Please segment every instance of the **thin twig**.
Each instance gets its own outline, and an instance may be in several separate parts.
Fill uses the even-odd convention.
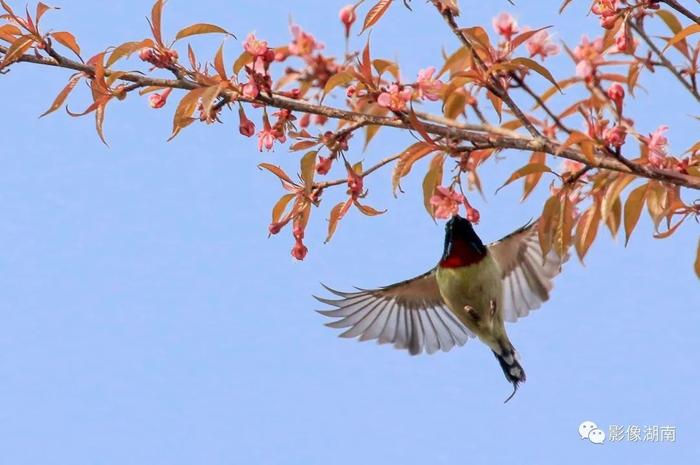
[[[677,71],[673,65],[663,54],[641,27],[630,20],[629,24],[632,29],[637,33],[654,52],[659,58],[663,65],[663,67],[668,69],[699,102],[700,100],[700,95],[692,86],[689,82],[684,79],[682,75]]]

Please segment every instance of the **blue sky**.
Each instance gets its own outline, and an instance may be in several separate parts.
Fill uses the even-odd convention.
[[[510,404],[501,403],[511,391],[490,351],[475,341],[449,353],[412,358],[389,347],[338,339],[314,310],[320,308],[310,295],[320,292],[320,280],[339,288],[383,285],[418,274],[433,265],[441,252],[442,224],[434,224],[422,209],[419,176],[409,178],[399,199],[391,197],[389,169],[367,180],[373,206],[390,210],[374,220],[349,213],[331,243],[322,245],[330,199],[315,213],[307,237],[311,252],[304,262],[292,261],[288,234],[267,239],[270,208],[281,193],[273,177],[255,168],[262,161],[278,163],[293,171],[299,159],[282,148],[260,155],[253,141],[238,136],[235,114],[225,114],[223,126],[192,126],[168,144],[173,106],[151,111],[143,98],[133,97],[110,108],[105,126],[110,149],[98,142],[91,118],[73,119],[61,113],[38,119],[68,78],[67,72],[23,65],[0,77],[0,97],[4,111],[0,167],[0,462],[16,465],[232,464],[479,463],[681,463],[699,455],[697,334],[700,328],[698,281],[691,270],[699,229],[691,221],[670,240],[654,240],[646,218],[627,247],[602,230],[584,265],[572,260],[557,281],[551,302],[508,329],[529,377]],[[167,32],[198,21],[215,22],[243,38],[250,30],[274,44],[287,43],[289,14],[335,52],[343,49],[337,11],[345,2],[313,0],[293,2],[266,1],[170,0],[164,17]],[[406,76],[437,62],[442,47],[453,50],[454,40],[429,6],[418,0],[410,12],[396,5],[372,34],[374,56],[400,59]],[[45,24],[75,32],[87,57],[110,45],[145,37],[150,1],[109,2],[65,1]],[[547,190],[543,187],[522,206],[519,185],[491,194],[526,156],[507,152],[507,159],[484,170],[488,202],[472,196],[483,216],[477,232],[486,240],[495,240],[536,215]],[[639,128],[649,133],[661,124],[669,124],[672,151],[681,152],[691,145],[698,126],[688,116],[698,110],[662,70],[641,82],[651,93],[640,92],[635,114]],[[563,17],[555,14],[560,0],[538,2],[538,7],[461,0],[463,25],[483,24],[500,11],[510,9],[522,23],[536,27],[554,23],[558,38],[574,45],[582,33],[597,31],[596,19],[584,17],[586,2],[578,0]],[[673,425],[678,429],[676,443],[607,443],[599,447],[578,438],[577,427],[583,420],[593,420],[607,432],[607,425]],[[355,148],[349,156],[371,162],[392,154],[413,141],[405,134],[383,130],[365,155]],[[551,62],[555,76],[566,76],[573,67],[564,57]],[[217,46],[217,38],[193,41],[202,51]],[[228,60],[238,55],[241,42],[227,42]],[[84,90],[70,102],[74,110],[87,102]]]

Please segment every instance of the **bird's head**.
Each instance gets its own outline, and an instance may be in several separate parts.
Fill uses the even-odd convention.
[[[444,250],[441,262],[441,266],[465,266],[478,261],[486,255],[487,250],[479,237],[474,230],[471,222],[459,215],[455,215],[446,223],[445,230],[445,241]]]

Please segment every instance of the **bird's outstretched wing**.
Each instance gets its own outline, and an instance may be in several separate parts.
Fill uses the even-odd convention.
[[[359,337],[361,341],[375,339],[380,343],[392,343],[397,349],[408,349],[413,356],[420,353],[424,350],[429,354],[440,350],[447,351],[454,347],[463,345],[472,334],[451,312],[441,297],[434,269],[415,278],[377,289],[369,290],[360,289],[356,292],[341,292],[325,287],[339,298],[335,299],[315,298],[321,302],[337,308],[333,310],[319,311],[323,315],[337,319],[326,325],[333,328],[349,328],[340,337]]]
[[[502,273],[504,298],[503,307],[504,320],[513,322],[520,318],[528,315],[530,311],[539,308],[542,303],[549,299],[549,293],[553,287],[552,280],[561,270],[562,263],[568,259],[568,255],[561,259],[555,251],[550,251],[544,260],[537,233],[537,221],[523,227],[500,240],[488,245],[489,250],[501,269]]]

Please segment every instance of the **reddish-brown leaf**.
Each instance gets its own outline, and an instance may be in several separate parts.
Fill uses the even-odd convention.
[[[83,76],[82,74],[74,74],[71,78],[65,87],[61,91],[57,96],[48,110],[41,114],[40,117],[46,116],[54,111],[59,108],[63,104],[70,93],[75,87],[79,81]]]
[[[115,62],[122,58],[127,57],[143,48],[150,48],[155,45],[152,39],[146,39],[142,41],[138,41],[126,42],[118,46],[111,52],[110,56],[105,65],[108,68],[112,66]]]
[[[302,158],[300,162],[300,174],[307,194],[311,193],[311,190],[313,186],[313,182],[317,155],[317,151],[308,151]]]
[[[534,174],[542,174],[546,172],[553,173],[553,171],[546,165],[542,163],[532,163],[522,167],[514,172],[512,174],[504,184],[499,187],[496,191],[497,192],[504,187],[518,179],[522,178],[522,177]]]
[[[347,72],[341,72],[331,76],[327,81],[324,87],[322,96],[321,101],[334,89],[339,86],[343,86],[353,81],[355,76]]]
[[[223,47],[223,42],[219,47],[215,56],[213,65],[219,76],[224,82],[228,79],[227,76],[224,64]]]
[[[173,132],[168,140],[172,140],[183,128],[189,125],[192,121],[191,117],[198,104],[200,98],[208,88],[206,87],[199,87],[201,88],[196,88],[188,92],[180,101],[176,109],[173,120]]]
[[[577,226],[575,240],[575,248],[580,261],[583,263],[584,258],[595,239],[597,234],[601,218],[599,204],[595,201],[592,206],[582,214]]]
[[[330,241],[334,234],[336,230],[339,221],[342,217],[344,211],[352,200],[348,199],[347,201],[341,202],[334,206],[330,213],[328,228],[328,233],[327,237],[324,242],[326,243]]]
[[[281,167],[267,163],[260,163],[258,166],[259,169],[264,169],[269,171],[277,176],[278,178],[291,184],[294,184],[290,177],[283,171]]]
[[[355,200],[354,204],[358,209],[362,213],[367,216],[377,216],[382,214],[386,212],[388,210],[378,210],[370,206],[366,205],[362,205],[359,201]]]
[[[236,76],[244,66],[252,62],[254,57],[248,51],[244,51],[237,59],[234,63],[233,68],[233,72]]]
[[[28,34],[28,35],[19,36],[10,46],[5,54],[3,59],[0,63],[0,69],[7,66],[17,60],[33,45],[34,39],[32,35]]]
[[[57,41],[63,45],[68,48],[79,57],[80,55],[80,48],[74,36],[70,32],[64,31],[57,32],[52,32],[50,35]]]
[[[444,161],[445,156],[443,153],[439,153],[432,159],[428,170],[423,181],[423,190],[424,206],[429,215],[434,218],[433,206],[430,202],[430,200],[433,195],[435,190],[442,182]]]
[[[151,15],[151,19],[150,23],[152,31],[154,38],[159,45],[164,45],[162,39],[161,27],[162,11],[164,3],[164,0],[156,0],[152,8]]]
[[[286,194],[281,197],[275,204],[272,210],[272,223],[278,222],[289,203],[297,195],[289,193],[291,194]]]
[[[698,242],[698,248],[696,253],[696,257],[694,265],[695,272],[698,278],[700,278],[700,239]]]
[[[520,201],[524,201],[532,192],[539,182],[544,172],[539,173],[534,173],[526,176],[523,186],[523,195]],[[545,164],[546,158],[545,153],[541,152],[534,152],[531,157],[529,161],[530,164]]]
[[[647,193],[648,185],[646,183],[634,189],[629,195],[624,207],[624,223],[626,239],[625,240],[625,246],[629,241],[629,239],[640,217]]]
[[[186,27],[180,30],[176,35],[176,41],[186,37],[197,35],[213,33],[221,33],[227,35],[235,36],[224,29],[218,26],[212,24],[204,23],[198,23]]]
[[[367,29],[375,24],[386,12],[391,4],[393,0],[379,0],[369,11],[365,17],[363,27],[360,33],[361,34]]]

